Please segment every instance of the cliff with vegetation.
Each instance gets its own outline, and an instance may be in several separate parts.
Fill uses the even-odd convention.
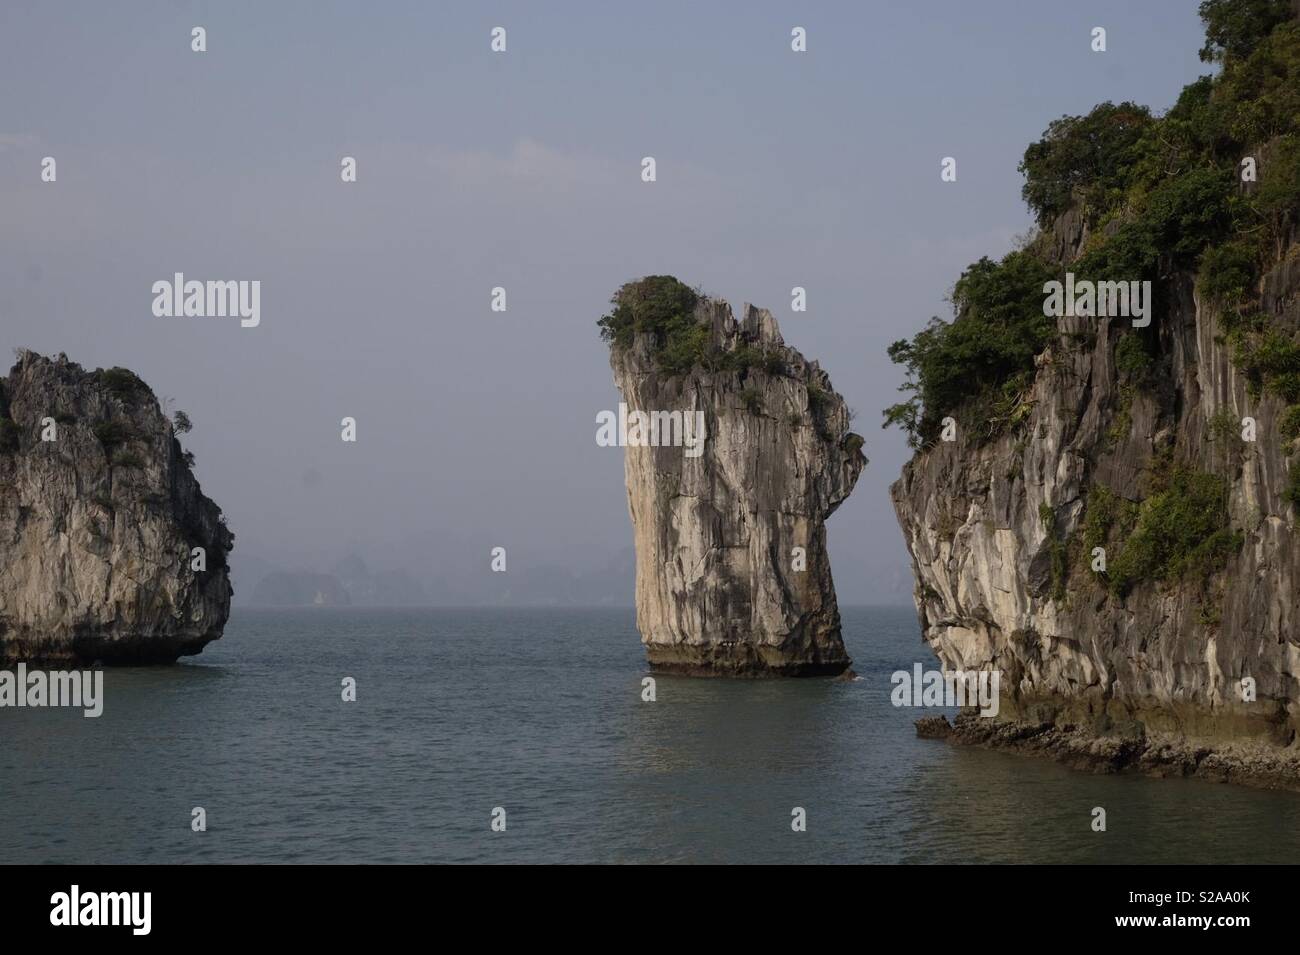
[[[706,297],[669,276],[652,276],[622,287],[599,326],[610,346],[614,379],[630,415],[678,415],[702,425],[686,444],[626,444],[625,473],[635,543],[637,623],[653,669],[701,675],[835,675],[849,668],[826,548],[825,519],[848,497],[865,463],[861,437],[849,431],[850,413],[823,370],[784,342],[772,313],[746,305],[738,323],[727,303]]]
[[[891,347],[891,356],[908,371],[908,399],[886,411],[886,423],[905,428],[916,451],[891,493],[917,577],[915,597],[925,640],[946,667],[1002,671],[1002,722],[963,718],[954,732],[960,740],[1044,752],[1109,771],[1125,767],[1291,787],[1300,783],[1296,730],[1300,714],[1300,552],[1295,543],[1300,495],[1300,261],[1300,21],[1288,0],[1211,0],[1201,6],[1208,33],[1202,57],[1222,68],[1190,85],[1164,116],[1130,103],[1099,105],[1089,115],[1057,119],[1023,156],[1024,194],[1041,228],[1000,262],[983,259],[964,272],[953,290],[954,315]],[[1154,307],[1146,328],[1125,317],[1047,317],[1045,285],[1068,272],[1078,280],[1151,281]]]
[[[234,542],[218,507],[204,495],[191,471],[192,456],[182,449],[174,434],[188,429],[189,419],[179,412],[169,421],[149,387],[131,372],[120,368],[89,372],[60,354],[55,360],[22,351],[7,378],[0,379],[0,659],[67,664],[167,662],[198,651],[221,634],[229,612],[231,594],[227,558]]]

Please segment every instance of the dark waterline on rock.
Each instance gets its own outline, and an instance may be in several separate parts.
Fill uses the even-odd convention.
[[[890,706],[890,672],[933,662],[908,608],[844,608],[844,638],[860,680],[739,681],[658,676],[657,703],[641,703],[641,680],[648,672],[630,610],[236,610],[223,639],[176,667],[108,670],[104,716],[89,720],[72,710],[0,710],[5,744],[0,752],[0,858],[7,862],[1041,862],[1291,862],[1300,857],[1300,796],[1195,781],[1085,775],[1043,760],[916,739],[912,721],[927,712]],[[507,832],[490,832],[490,815],[497,805],[507,809]],[[340,679],[356,677],[358,702],[341,702]],[[794,806],[807,809],[808,832],[790,831]],[[190,831],[191,809],[207,810],[208,832]],[[1090,830],[1094,806],[1106,808],[1108,832]]]

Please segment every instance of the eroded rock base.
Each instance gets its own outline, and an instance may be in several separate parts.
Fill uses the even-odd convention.
[[[66,643],[54,643],[38,638],[10,637],[0,644],[0,664],[5,666],[19,662],[53,668],[79,668],[97,664],[131,666],[174,664],[180,657],[200,654],[208,642],[221,636],[219,631],[189,635],[143,635],[83,636]]]
[[[683,675],[752,678],[785,677],[831,677],[843,675],[849,669],[850,660],[847,654],[830,654],[808,653],[794,655],[781,648],[735,642],[704,645],[647,645],[647,660],[653,671]]]
[[[1052,758],[1074,769],[1100,774],[1135,772],[1162,778],[1181,777],[1239,784],[1260,788],[1300,792],[1300,754],[1293,745],[1284,748],[1255,740],[1199,741],[1169,734],[1101,735],[1079,725],[981,718],[973,713],[958,715],[947,734],[935,732],[934,716],[917,721],[918,736],[947,739],[952,743]]]

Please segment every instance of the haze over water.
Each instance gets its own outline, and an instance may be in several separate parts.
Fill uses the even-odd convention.
[[[916,739],[911,722],[923,712],[889,705],[891,672],[934,663],[907,608],[845,608],[845,636],[860,681],[740,681],[658,677],[656,703],[640,701],[645,665],[631,610],[236,610],[224,638],[176,667],[108,670],[104,716],[85,720],[79,710],[5,710],[0,758],[0,800],[12,809],[0,815],[0,860],[7,862],[982,862],[1291,862],[1300,855],[1300,796],[1203,782],[1082,774],[1047,761]],[[357,678],[357,703],[341,702],[342,677]],[[1092,807],[1107,809],[1108,832],[1090,830]],[[790,831],[794,806],[807,809],[808,832]],[[207,810],[208,832],[191,832],[191,810]],[[490,832],[490,812],[506,808],[507,831]]]

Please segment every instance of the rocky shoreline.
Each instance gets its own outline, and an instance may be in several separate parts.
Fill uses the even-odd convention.
[[[1154,733],[1106,735],[1079,725],[1046,721],[988,719],[964,712],[951,723],[943,716],[926,717],[915,721],[918,738],[945,739],[950,743],[1053,759],[1073,769],[1098,774],[1135,773],[1161,778],[1195,778],[1212,782],[1231,783],[1264,789],[1300,792],[1300,756],[1257,740],[1199,741],[1176,734]]]

